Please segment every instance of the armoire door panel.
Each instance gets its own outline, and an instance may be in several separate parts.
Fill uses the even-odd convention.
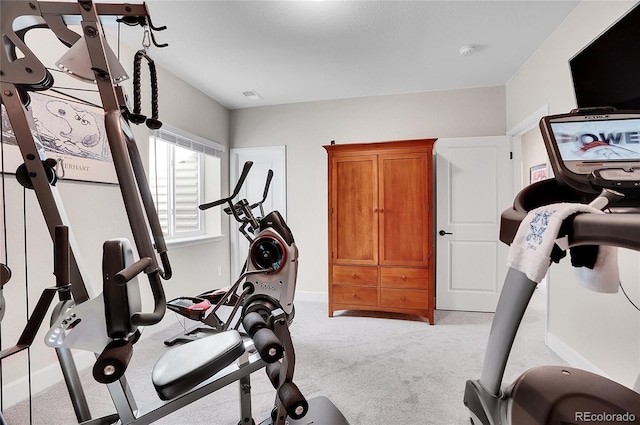
[[[378,164],[379,168],[379,182],[380,258],[380,265],[428,266],[429,228],[427,175],[428,165],[427,154],[421,153],[409,154],[380,155]]]
[[[332,192],[333,196],[332,204],[333,244],[334,261],[338,263],[359,264],[377,264],[378,258],[378,226],[377,159],[375,155],[355,158],[341,158],[333,160]]]

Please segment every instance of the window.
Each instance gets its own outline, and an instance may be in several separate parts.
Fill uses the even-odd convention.
[[[188,241],[221,235],[221,220],[219,207],[203,212],[197,206],[220,198],[220,156],[224,150],[223,146],[165,125],[151,135],[149,141],[149,183],[160,221],[161,226],[168,243],[178,240]]]

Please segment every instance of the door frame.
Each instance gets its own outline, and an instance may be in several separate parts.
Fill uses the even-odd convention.
[[[517,194],[522,188],[521,182],[523,181],[522,156],[522,149],[521,136],[538,126],[540,120],[549,114],[549,105],[545,104],[509,130],[507,131],[506,135],[510,137],[511,148],[513,153],[513,177],[513,193]]]

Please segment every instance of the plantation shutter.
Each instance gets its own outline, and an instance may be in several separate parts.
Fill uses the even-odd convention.
[[[163,232],[167,235],[173,237],[184,237],[201,235],[205,233],[204,224],[204,216],[198,207],[202,202],[202,197],[204,189],[204,154],[220,158],[225,150],[224,146],[197,136],[164,124],[161,129],[155,131],[152,136],[155,150],[155,158],[151,158],[157,166],[151,166],[150,179],[153,195]]]
[[[201,155],[195,152],[176,146],[174,159],[175,163],[174,170],[175,174],[174,183],[175,208],[174,215],[174,226],[177,237],[186,233],[199,232],[201,229],[200,210],[197,208],[200,203],[201,183],[200,185],[201,159]]]
[[[170,224],[169,220],[170,202],[170,193],[169,189],[170,179],[170,146],[164,143],[160,143],[153,141],[154,146],[152,152],[149,180],[152,195],[156,208],[161,227],[164,235],[169,235]]]

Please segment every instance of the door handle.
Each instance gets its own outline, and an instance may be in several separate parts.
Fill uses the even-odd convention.
[[[438,232],[440,236],[451,235],[454,233],[443,231],[445,230],[441,230]]]

